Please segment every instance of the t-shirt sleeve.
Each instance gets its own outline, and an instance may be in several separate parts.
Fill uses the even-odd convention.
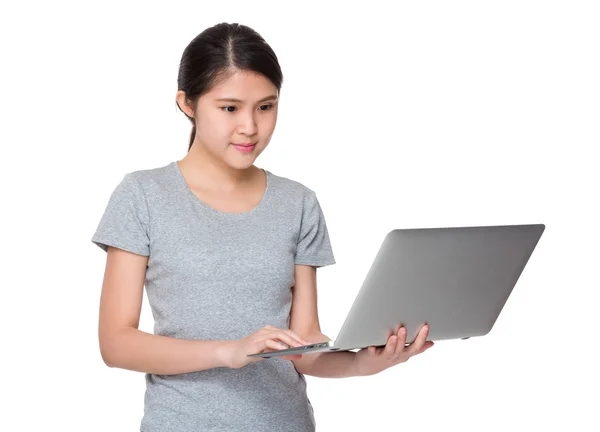
[[[332,249],[324,215],[315,192],[311,190],[305,199],[303,207],[301,225],[298,240],[295,258],[295,264],[308,265],[320,267],[336,263]]]
[[[149,225],[149,213],[146,198],[141,184],[133,177],[131,173],[127,173],[111,194],[107,206],[91,241],[107,252],[109,245],[118,248],[144,256],[150,256]]]

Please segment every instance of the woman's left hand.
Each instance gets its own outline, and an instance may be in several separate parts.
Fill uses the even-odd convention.
[[[379,348],[372,346],[362,349],[356,353],[355,360],[356,371],[358,376],[364,376],[373,375],[398,364],[406,362],[409,358],[422,352],[434,345],[434,341],[427,341],[429,327],[425,324],[421,328],[416,338],[409,346],[405,347],[406,339],[406,328],[400,327],[397,335],[391,335],[385,347]]]

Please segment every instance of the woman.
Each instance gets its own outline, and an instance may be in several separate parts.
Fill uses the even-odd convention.
[[[425,350],[433,342],[425,342],[426,328],[415,343],[405,350],[401,332],[385,348],[346,352],[277,357],[269,359],[247,356],[254,353],[331,340],[320,332],[316,304],[316,268],[335,263],[325,220],[315,192],[302,184],[252,165],[268,144],[275,128],[282,75],[276,56],[260,35],[244,25],[221,23],[202,32],[186,48],[181,59],[176,99],[178,107],[191,121],[193,126],[187,156],[162,167],[127,173],[113,192],[92,241],[108,253],[100,306],[99,337],[102,356],[108,366],[144,372],[147,385],[141,431],[167,431],[216,430],[247,431],[260,429],[294,431],[314,431],[316,422],[307,395],[304,373],[326,377],[372,375]],[[154,335],[138,330],[144,284],[155,321]]]

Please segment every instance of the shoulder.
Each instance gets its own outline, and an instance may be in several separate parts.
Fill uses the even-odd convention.
[[[127,172],[124,176],[124,180],[136,186],[141,191],[146,192],[156,192],[156,190],[162,186],[168,186],[169,183],[173,182],[174,178],[172,174],[173,162],[168,164],[157,167],[136,170]]]
[[[283,176],[272,173],[274,172],[269,171],[272,181],[282,193],[288,196],[293,196],[296,198],[309,199],[315,195],[315,191],[302,182]]]
[[[134,179],[143,183],[145,182],[154,180],[167,175],[168,171],[172,164],[173,163],[169,163],[169,164],[153,168],[140,169],[132,171],[127,172],[124,176]]]

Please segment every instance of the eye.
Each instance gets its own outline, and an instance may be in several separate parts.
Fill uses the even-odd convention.
[[[223,106],[225,107],[220,107],[221,110],[225,110],[227,112],[235,112],[233,111],[237,108],[233,106]],[[267,109],[260,109],[260,111],[268,111],[272,109],[273,108],[273,104],[265,104],[267,105],[263,105],[259,108],[267,107]],[[229,110],[230,107],[233,110]]]

